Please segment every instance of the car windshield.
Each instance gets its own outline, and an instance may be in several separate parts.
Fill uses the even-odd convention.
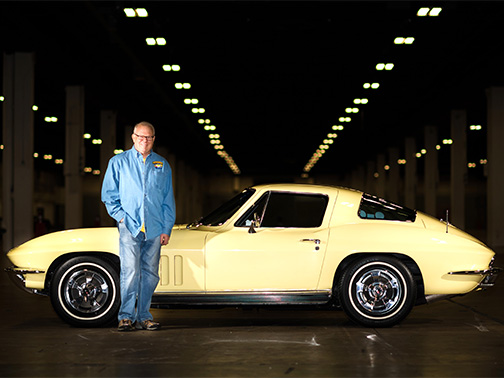
[[[202,218],[198,223],[198,225],[211,226],[219,226],[223,224],[252,196],[256,189],[250,189],[250,188],[243,191],[230,200],[225,203],[215,210],[208,215]]]

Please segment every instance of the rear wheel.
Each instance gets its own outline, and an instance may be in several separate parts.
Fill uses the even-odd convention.
[[[68,260],[58,268],[51,283],[50,297],[54,309],[62,319],[73,326],[86,327],[96,327],[107,325],[116,320],[120,303],[119,286],[119,275],[113,264],[97,257],[81,256]]]
[[[340,278],[337,289],[341,305],[346,314],[353,320],[362,325],[370,327],[389,327],[399,323],[408,315],[414,305],[416,297],[416,284],[411,273],[405,265],[396,258],[385,256],[370,256],[358,260],[349,266]]]

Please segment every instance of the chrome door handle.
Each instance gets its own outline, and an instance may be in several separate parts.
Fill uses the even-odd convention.
[[[319,251],[320,250],[320,246],[319,246],[321,242],[320,239],[315,239],[305,238],[307,239],[302,239],[299,241],[304,242],[314,242],[316,246],[315,247],[315,251]]]
[[[304,242],[313,242],[318,245],[321,243],[320,239],[302,239],[299,241]]]

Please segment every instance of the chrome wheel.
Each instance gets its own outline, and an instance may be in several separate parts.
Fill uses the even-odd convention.
[[[74,326],[95,327],[105,325],[116,320],[120,302],[119,289],[119,274],[113,264],[100,258],[88,256],[83,256],[70,259],[58,268],[51,282],[51,301],[55,310],[63,320]]]
[[[359,306],[368,311],[378,314],[384,314],[389,312],[399,304],[399,300],[403,297],[403,285],[399,282],[400,278],[396,276],[392,270],[384,268],[379,269],[365,270],[356,278],[355,285],[349,289],[355,292],[349,294],[356,299]]]
[[[106,280],[99,271],[91,267],[75,271],[66,282],[66,286],[62,291],[65,297],[64,300],[75,310],[82,313],[92,313],[100,310],[109,303],[109,296],[115,294],[111,290]]]
[[[350,318],[360,324],[372,327],[386,327],[394,325],[403,320],[411,310],[416,300],[416,284],[410,271],[400,260],[389,256],[370,256],[358,260],[351,264],[341,277],[338,284],[337,293],[341,306]]]

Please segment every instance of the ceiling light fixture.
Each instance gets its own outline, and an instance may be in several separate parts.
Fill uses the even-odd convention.
[[[148,13],[146,9],[144,8],[135,8],[137,9],[129,8],[124,8],[123,10],[127,18],[128,17],[148,17]]]
[[[175,83],[175,88],[178,89],[190,89],[191,87],[190,83]]]
[[[439,16],[439,15],[442,10],[442,8],[438,7],[431,8],[425,7],[423,7],[419,9],[417,13],[417,16],[422,17],[429,16],[434,17]]]
[[[394,64],[392,63],[378,63],[376,66],[376,70],[385,70],[389,71],[393,69],[394,68]]]
[[[413,44],[413,43],[415,39],[414,37],[398,37],[394,39],[394,44],[404,44],[409,45]]]
[[[161,37],[162,38],[146,38],[146,41],[147,45],[152,46],[153,46],[157,45],[162,46],[166,45],[166,39]]]
[[[364,89],[375,89],[379,88],[380,84],[378,83],[364,83],[363,86]]]
[[[185,100],[184,98],[184,103],[187,104],[198,104],[199,102],[199,100],[197,99],[192,99],[186,98]]]
[[[139,17],[148,17],[148,13],[146,9],[144,8],[136,8],[135,11],[136,11],[136,15]]]
[[[363,99],[357,98],[353,100],[354,104],[366,104],[368,103],[368,99],[366,98],[361,98]]]
[[[181,69],[179,65],[163,65],[162,67],[164,71],[173,71],[177,72]]]

